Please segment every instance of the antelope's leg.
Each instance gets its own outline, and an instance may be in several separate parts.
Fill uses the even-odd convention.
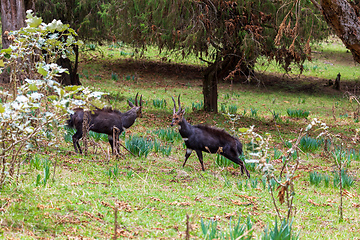
[[[239,165],[240,165],[241,174],[244,174],[244,171],[249,179],[250,177],[250,175],[247,169],[246,168],[245,164],[239,157],[235,156],[233,156],[225,154],[220,154],[222,155],[235,163]]]
[[[184,167],[187,161],[193,150],[188,148],[186,149],[185,160],[183,164],[183,168]]]
[[[82,132],[80,131],[78,131],[72,136],[74,149],[77,154],[79,150],[80,154],[82,154],[82,152],[79,142],[79,138],[80,140],[82,136]]]
[[[108,135],[108,140],[112,150],[112,154],[114,154],[113,138],[111,135],[110,135]]]
[[[206,171],[205,170],[203,162],[203,156],[202,151],[198,150],[196,150],[197,155],[199,159],[202,169],[202,171]]]

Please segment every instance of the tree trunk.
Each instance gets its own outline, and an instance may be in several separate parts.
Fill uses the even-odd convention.
[[[204,110],[208,112],[213,112],[217,113],[218,112],[217,103],[218,96],[217,92],[218,74],[219,63],[217,62],[216,62],[212,64],[205,70],[203,84],[204,105]]]
[[[341,39],[344,44],[351,52],[355,61],[360,63],[360,21],[357,17],[356,13],[352,6],[345,0],[321,0],[321,6],[314,0],[312,0],[315,6],[319,8],[322,12],[328,25],[332,27],[337,36]]]
[[[12,42],[8,39],[8,35],[6,32],[17,30],[25,26],[25,20],[26,16],[25,11],[25,7],[24,0],[1,0],[1,11],[2,33],[2,48],[5,49],[9,47],[11,43]]]

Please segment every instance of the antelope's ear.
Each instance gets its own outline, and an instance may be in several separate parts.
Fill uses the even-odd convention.
[[[185,114],[185,109],[182,109],[180,113],[182,116]]]
[[[135,107],[133,103],[132,102],[128,100],[128,103],[131,108]]]

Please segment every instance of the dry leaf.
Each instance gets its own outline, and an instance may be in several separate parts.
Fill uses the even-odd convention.
[[[241,205],[246,206],[253,204],[250,202],[241,202],[237,200],[231,200],[232,203],[236,205],[243,206]]]
[[[225,213],[225,218],[230,219],[231,217],[236,216],[236,213],[234,212],[232,213]]]
[[[358,203],[352,203],[352,207],[359,208],[360,206],[360,204]]]
[[[309,199],[308,198],[308,202],[316,206],[320,206],[320,204],[314,202],[313,200]]]
[[[285,193],[286,187],[284,186],[280,186],[281,188],[278,193],[279,202],[282,204],[285,202]]]

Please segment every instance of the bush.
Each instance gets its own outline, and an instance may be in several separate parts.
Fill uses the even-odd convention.
[[[228,108],[228,112],[231,114],[236,114],[237,112],[237,106],[235,105],[230,105]]]
[[[177,130],[175,130],[172,128],[165,128],[167,129],[162,129],[154,130],[153,133],[157,135],[157,137],[166,142],[175,143],[173,142],[178,141],[182,140],[182,138],[180,134]]]
[[[155,108],[164,109],[165,109],[167,105],[166,100],[160,99],[156,99],[154,100],[153,101],[153,105]]]
[[[311,137],[307,136],[304,136],[300,141],[300,149],[305,152],[314,152],[320,148],[323,142],[323,141],[319,139],[315,139]]]
[[[307,111],[299,109],[287,109],[287,113],[290,117],[295,118],[307,118],[309,115],[310,114],[309,111]]]
[[[146,138],[137,136],[136,135],[134,136],[130,136],[127,140],[126,138],[125,144],[126,148],[130,151],[135,155],[142,157],[144,156],[146,158],[153,148],[153,144],[152,141],[147,140]]]
[[[284,220],[282,221],[280,226],[278,227],[277,219],[275,219],[275,224],[273,228],[271,230],[269,227],[265,228],[264,232],[261,238],[263,240],[295,240],[299,239],[299,237],[300,233],[296,235],[292,232],[292,222],[286,222],[286,220]]]
[[[223,167],[234,166],[236,169],[239,165],[235,163],[230,160],[219,154],[218,153],[215,161],[216,163],[219,167]]]
[[[2,172],[0,174],[0,189],[8,180],[19,179],[13,175],[20,172],[20,162],[17,158],[24,155],[29,151],[39,151],[44,146],[51,146],[56,147],[59,139],[63,137],[60,133],[64,114],[68,114],[69,110],[79,105],[84,106],[90,102],[90,98],[101,96],[100,93],[93,93],[82,86],[72,86],[62,87],[54,78],[67,70],[55,64],[58,57],[66,55],[74,45],[80,45],[80,42],[76,42],[74,30],[56,20],[48,24],[42,23],[42,19],[34,16],[31,11],[27,11],[27,26],[11,33],[14,45],[2,50],[0,54],[0,60],[6,64],[6,68],[10,70],[11,94],[0,89],[0,96],[2,100],[0,104],[0,142],[3,150],[0,155]],[[46,167],[44,185],[49,175],[49,167]],[[43,49],[47,51],[46,58],[41,53]],[[25,81],[18,76],[20,72]],[[97,101],[91,103],[98,107]],[[72,98],[77,94],[77,99]],[[62,42],[65,37],[67,41]],[[59,38],[60,34],[63,38]]]
[[[202,109],[203,109],[204,103],[203,105],[203,101],[199,102],[201,103],[192,103],[192,110],[194,111],[198,111]]]
[[[355,180],[353,176],[348,175],[345,169],[342,169],[341,172],[342,188],[350,188],[355,182]],[[333,178],[334,187],[339,187],[340,185],[340,181],[339,174],[336,172],[334,172],[334,180]]]
[[[227,240],[225,239],[236,240],[234,239],[242,240],[246,240],[251,239],[253,234],[252,223],[250,217],[247,218],[246,223],[241,224],[241,218],[240,216],[236,224],[232,225],[232,219],[230,219],[229,225],[228,232],[220,232],[222,231],[217,228],[217,221],[211,220],[209,220],[207,225],[201,218],[201,227],[203,235],[203,239],[207,239],[211,240],[216,239],[220,239]]]
[[[323,177],[320,173],[316,172],[310,172],[309,175],[310,180],[310,184],[313,185],[318,186],[321,182],[323,178]]]

